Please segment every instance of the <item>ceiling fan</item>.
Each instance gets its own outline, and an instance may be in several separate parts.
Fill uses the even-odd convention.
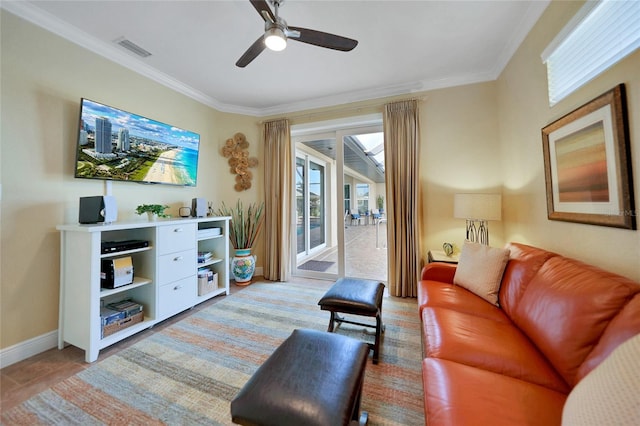
[[[274,7],[274,11],[271,10],[266,0],[250,0],[254,7],[265,21],[265,33],[255,41],[236,63],[237,67],[245,67],[252,61],[267,47],[272,50],[278,51],[283,50],[286,46],[286,40],[290,39],[322,47],[343,51],[349,51],[357,47],[358,41],[348,38],[324,32],[298,27],[288,26],[285,20],[279,16],[279,7],[285,0],[269,0]]]

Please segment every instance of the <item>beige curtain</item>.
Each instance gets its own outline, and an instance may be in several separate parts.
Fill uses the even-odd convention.
[[[388,278],[390,295],[402,297],[417,297],[417,286],[420,268],[419,162],[419,117],[417,99],[386,104],[384,112],[384,139],[388,229],[388,247],[389,265]]]
[[[290,273],[291,218],[290,220],[291,204],[290,199],[293,161],[292,163],[292,148],[290,140],[290,127],[287,119],[265,122],[263,126],[264,156],[265,222],[265,250],[264,277],[269,280],[276,281],[288,281]]]

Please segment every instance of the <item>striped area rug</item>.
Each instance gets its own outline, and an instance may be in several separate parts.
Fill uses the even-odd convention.
[[[317,302],[330,285],[304,285],[300,283],[257,283],[193,314],[170,326],[99,362],[2,414],[2,425],[22,424],[97,425],[110,424],[143,425],[166,424],[199,425],[231,425],[230,402],[253,373],[295,328],[326,330],[329,313],[318,308]],[[424,425],[419,320],[415,299],[384,298],[383,305],[383,319],[386,327],[378,365],[367,364],[362,403],[362,409],[369,412],[369,425]],[[339,332],[361,338],[372,338],[362,327],[341,325]]]

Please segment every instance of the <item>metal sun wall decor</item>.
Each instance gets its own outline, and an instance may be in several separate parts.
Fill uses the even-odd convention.
[[[258,165],[258,159],[254,157],[250,158],[248,149],[250,145],[243,133],[238,132],[233,137],[226,140],[225,145],[222,149],[222,155],[228,159],[228,163],[230,167],[230,172],[236,176],[234,189],[239,192],[244,190],[248,190],[251,187],[252,173],[249,169]]]

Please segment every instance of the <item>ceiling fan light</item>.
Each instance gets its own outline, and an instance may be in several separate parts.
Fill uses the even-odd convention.
[[[285,36],[283,32],[280,28],[275,27],[268,30],[265,35],[265,44],[270,50],[277,51],[281,51],[285,49],[287,44]]]

